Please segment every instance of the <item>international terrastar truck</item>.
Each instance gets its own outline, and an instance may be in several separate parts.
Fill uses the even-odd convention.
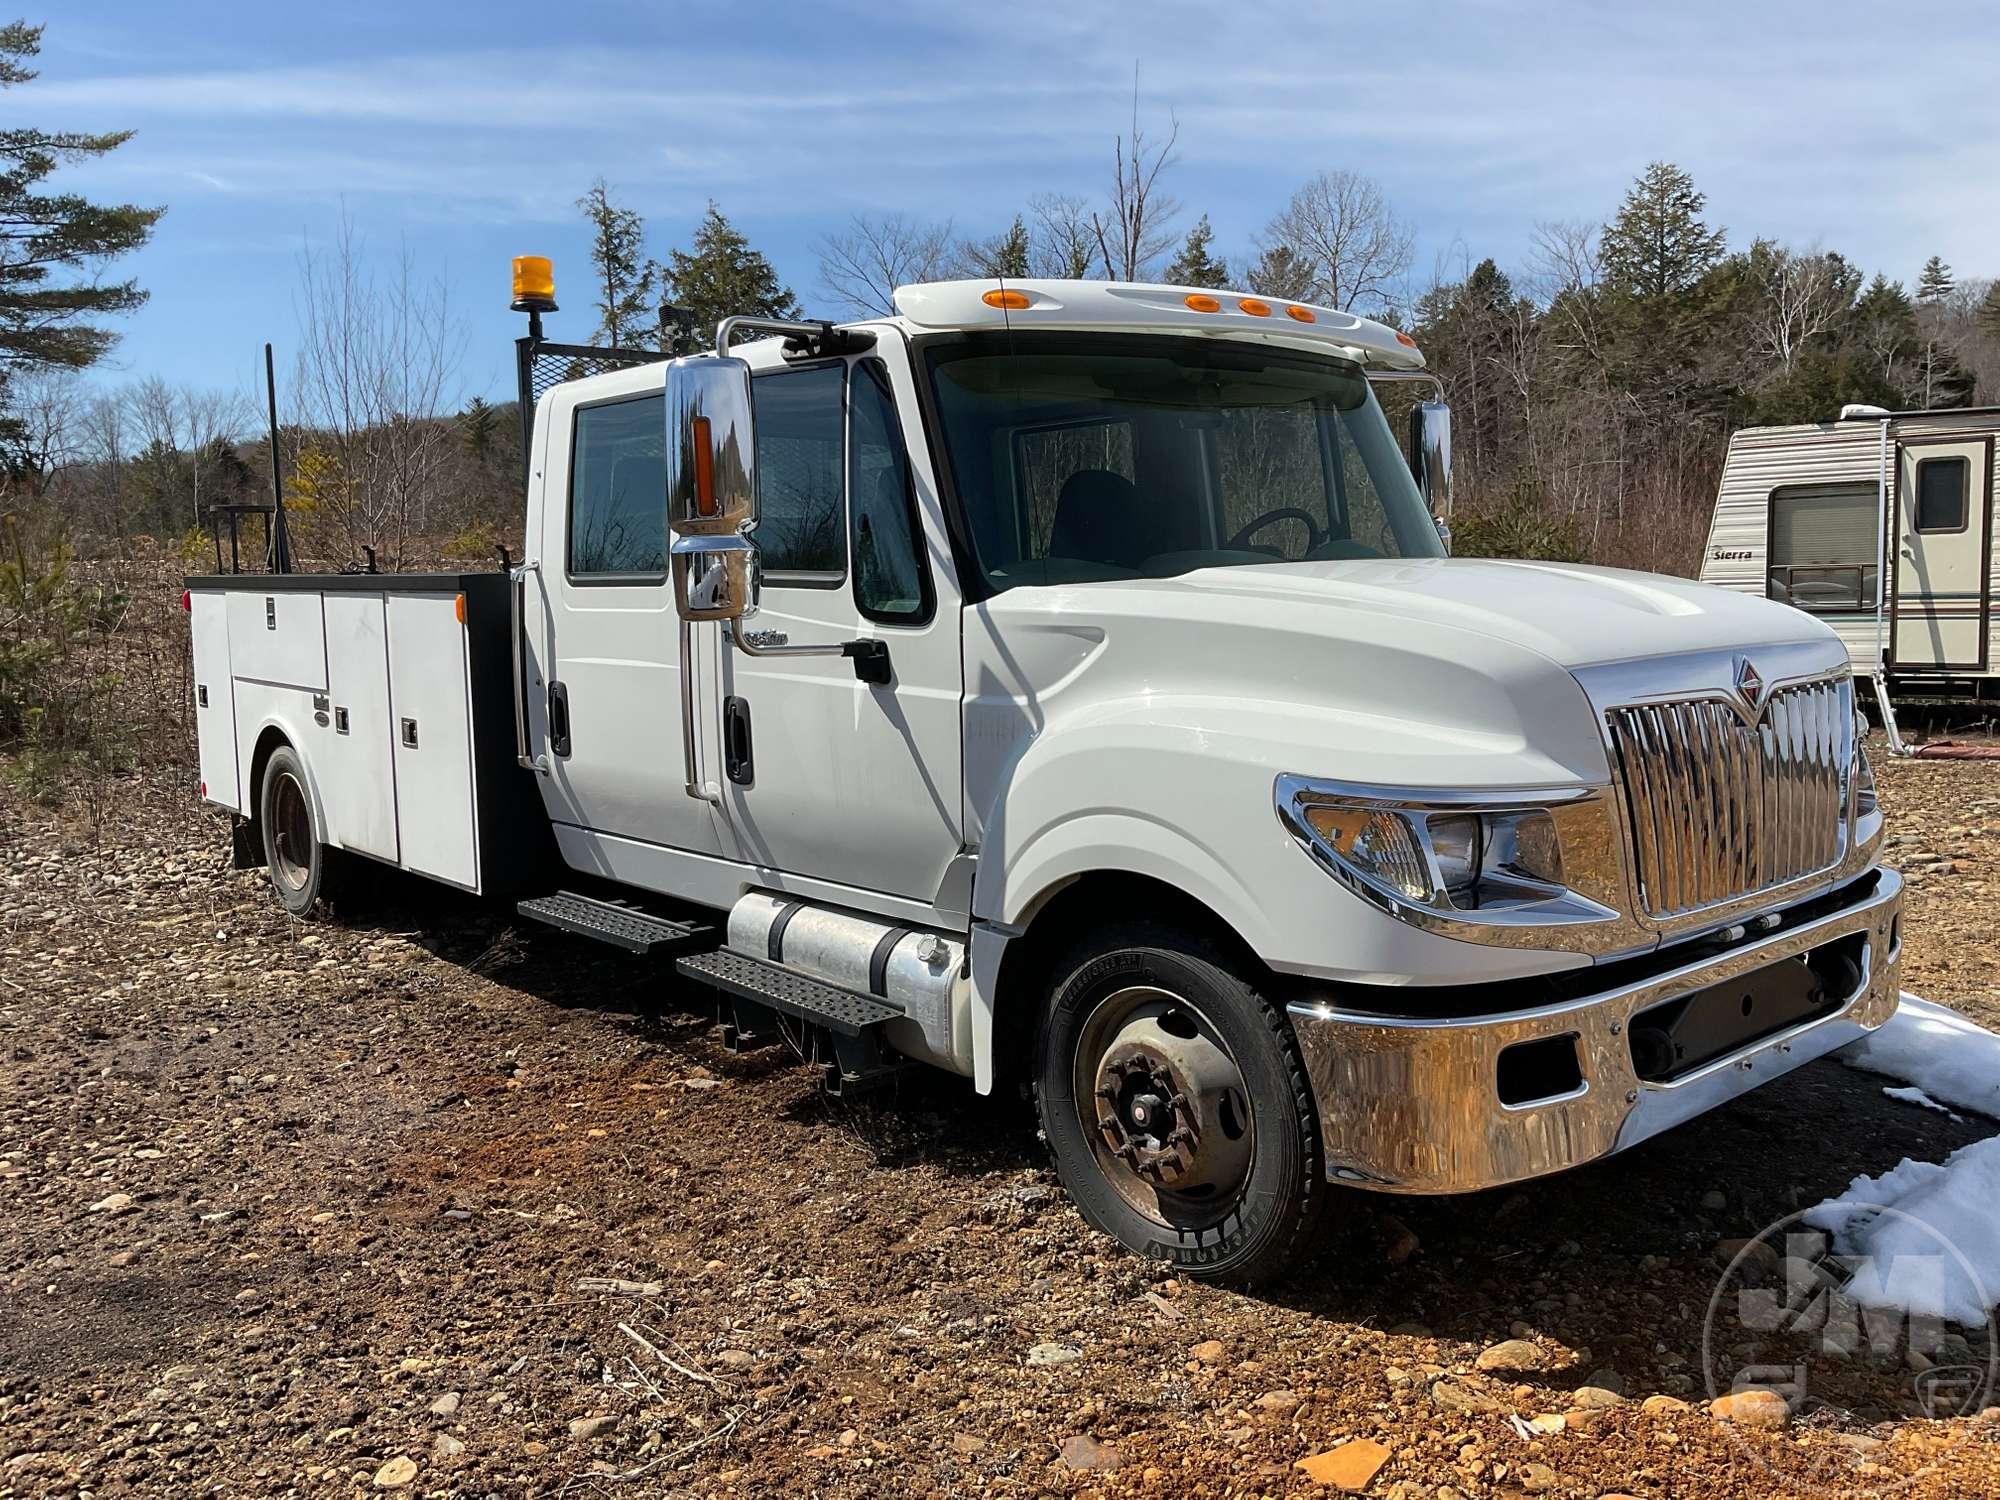
[[[1419,404],[1407,458],[1372,385],[1425,375],[1409,336],[1330,308],[1162,285],[1025,280],[905,286],[891,315],[846,325],[726,318],[711,352],[556,384],[534,403],[522,561],[503,574],[209,576],[189,579],[203,796],[238,816],[286,907],[303,914],[342,877],[385,864],[517,904],[520,914],[651,956],[714,997],[729,1040],[786,1038],[849,1087],[905,1060],[1032,1092],[1059,1175],[1092,1225],[1197,1277],[1272,1278],[1293,1264],[1347,1189],[1449,1195],[1565,1170],[1638,1143],[1881,1026],[1897,1005],[1900,877],[1876,863],[1884,825],[1860,742],[1848,652],[1821,620],[1759,597],[1631,571],[1448,558],[1439,523],[1448,487],[1448,412]]]

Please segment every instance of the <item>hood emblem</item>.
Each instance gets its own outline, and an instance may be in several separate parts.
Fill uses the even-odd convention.
[[[1762,677],[1748,657],[1739,657],[1736,664],[1734,685],[1737,693],[1753,720],[1760,714],[1765,685]]]

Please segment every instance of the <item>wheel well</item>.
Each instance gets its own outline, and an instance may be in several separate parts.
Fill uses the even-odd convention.
[[[993,1024],[996,1088],[1027,1079],[1031,1072],[1051,963],[1084,932],[1137,918],[1153,920],[1212,940],[1231,956],[1243,977],[1261,985],[1270,972],[1233,928],[1209,906],[1184,891],[1154,877],[1119,871],[1098,871],[1076,877],[1031,905],[1026,932],[1006,946],[997,977]]]
[[[282,730],[275,725],[264,728],[254,747],[249,777],[246,786],[247,818],[254,823],[259,820],[262,800],[262,784],[266,766],[272,754],[280,747],[290,748],[290,742]]]

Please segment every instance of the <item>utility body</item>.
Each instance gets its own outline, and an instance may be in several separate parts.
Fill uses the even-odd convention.
[[[1157,285],[983,280],[902,288],[894,316],[844,326],[726,319],[713,353],[558,384],[534,404],[523,561],[506,574],[190,578],[203,795],[246,819],[285,903],[301,911],[354,866],[380,861],[518,904],[523,914],[654,957],[715,998],[731,1041],[787,1038],[847,1087],[906,1059],[1033,1090],[1059,1173],[1092,1223],[1199,1276],[1271,1277],[1297,1261],[1341,1184],[1395,1192],[1460,1192],[1557,1171],[1627,1147],[1879,1026],[1896,1007],[1900,880],[1876,864],[1883,823],[1858,737],[1848,654],[1831,629],[1797,609],[1684,581],[1601,569],[1448,559],[1448,413],[1418,405],[1406,459],[1373,387],[1429,379],[1406,335],[1332,309]]]

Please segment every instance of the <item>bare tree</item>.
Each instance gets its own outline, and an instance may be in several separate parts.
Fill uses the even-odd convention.
[[[1344,168],[1322,172],[1303,184],[1266,228],[1262,249],[1283,246],[1313,266],[1316,299],[1347,312],[1359,306],[1380,307],[1393,301],[1397,285],[1409,267],[1413,250],[1413,234],[1395,215],[1376,181]]]
[[[366,544],[391,568],[402,565],[412,539],[425,531],[457,444],[453,413],[463,335],[451,313],[443,280],[423,279],[406,247],[380,280],[368,269],[350,223],[343,216],[330,249],[303,251],[296,304],[301,344],[291,393],[295,414],[290,457],[302,531],[330,562],[352,560]]]
[[[1030,263],[1034,276],[1055,279],[1083,279],[1089,277],[1098,257],[1092,212],[1087,201],[1079,196],[1056,193],[1041,193],[1029,198],[1028,207],[1036,228],[1031,240]]]
[[[1587,221],[1542,221],[1535,225],[1528,281],[1529,291],[1552,314],[1557,345],[1581,352],[1595,361],[1600,356],[1603,342],[1595,293],[1602,278],[1601,226]]]
[[[952,256],[951,223],[921,223],[900,212],[873,218],[854,214],[846,230],[821,236],[813,245],[819,258],[819,279],[821,287],[859,315],[886,315],[894,312],[893,293],[898,286],[935,279],[941,274]]]
[[[1132,281],[1144,280],[1149,269],[1174,243],[1169,224],[1180,211],[1180,203],[1158,190],[1159,177],[1177,158],[1172,154],[1178,137],[1178,122],[1170,112],[1167,139],[1156,144],[1149,140],[1139,124],[1138,79],[1135,66],[1130,135],[1114,138],[1114,185],[1107,212],[1091,214],[1092,231],[1107,278]]]
[[[1835,327],[1852,303],[1856,277],[1844,261],[1815,249],[1802,254],[1772,243],[1753,246],[1749,263],[1760,275],[1759,299],[1750,317],[1750,329],[1759,353],[1775,363],[1781,371],[1790,372],[1803,346]]]
[[[0,496],[20,480],[30,499],[40,499],[56,472],[80,460],[86,454],[86,403],[78,370],[54,365],[27,365],[10,376],[7,386],[7,416],[18,426],[8,445],[8,462],[0,471]]]

